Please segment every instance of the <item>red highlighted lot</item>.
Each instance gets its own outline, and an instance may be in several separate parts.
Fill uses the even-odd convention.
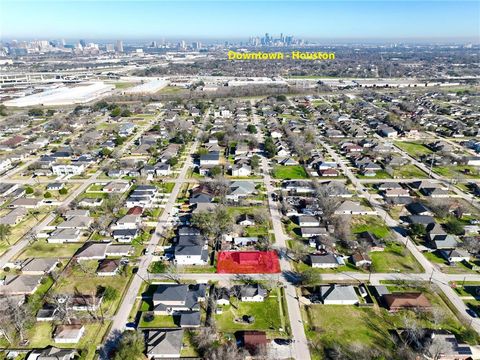
[[[242,274],[278,273],[280,272],[280,267],[278,257],[276,251],[223,251],[218,253],[217,266],[217,273]]]

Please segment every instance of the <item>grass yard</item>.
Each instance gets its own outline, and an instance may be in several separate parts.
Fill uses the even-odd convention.
[[[37,257],[41,258],[50,257],[67,258],[71,258],[75,253],[83,244],[79,243],[61,244],[50,244],[43,240],[39,240],[34,243],[26,247],[26,248],[19,256],[20,259],[23,259],[31,257]]]
[[[443,257],[439,251],[434,251],[432,252],[423,252],[424,256],[430,261],[438,265],[438,266],[442,272],[450,274],[473,273],[477,273],[463,263],[457,263],[453,266],[449,265],[447,260]]]
[[[392,178],[386,171],[382,170],[378,171],[377,171],[375,176],[369,176],[361,175],[359,174],[355,176],[360,179],[390,179]]]
[[[384,252],[371,252],[369,255],[373,262],[374,272],[380,272],[378,273],[389,272],[418,273],[423,271],[421,266],[410,252],[410,251],[401,244],[391,242],[386,245]]]
[[[478,169],[474,166],[460,165],[451,165],[449,166],[437,166],[433,167],[433,171],[438,174],[442,176],[450,179],[461,178],[465,177],[466,178],[476,179],[480,178]]]
[[[299,165],[291,166],[275,165],[273,169],[273,177],[276,179],[304,179],[308,178],[308,175],[303,166]]]
[[[382,239],[386,239],[390,234],[390,229],[384,222],[380,217],[373,215],[364,215],[362,216],[352,217],[352,232],[356,234],[357,233],[361,233],[367,231],[371,232],[377,237]]]
[[[115,88],[118,89],[126,89],[134,86],[136,84],[129,82],[119,82],[115,83]]]
[[[397,168],[394,169],[393,177],[396,178],[405,178],[412,179],[423,178],[427,178],[428,176],[427,174],[415,165],[413,164],[407,164],[407,165]]]
[[[272,291],[267,299],[263,302],[242,302],[235,299],[231,301],[236,307],[235,309],[232,305],[228,305],[223,308],[223,313],[215,315],[217,327],[220,332],[233,333],[240,330],[259,330],[266,331],[270,336],[285,335],[284,320],[281,315],[280,309],[281,303],[277,297],[280,292]],[[240,318],[245,315],[254,316],[255,320],[253,324],[247,324],[236,322],[233,319]],[[283,331],[279,330],[283,327]]]
[[[427,155],[432,153],[432,150],[431,150],[421,143],[411,142],[395,141],[394,144],[401,149],[406,152],[411,156],[415,158],[417,158],[423,155]]]
[[[145,321],[144,317],[144,313],[142,313],[140,317],[140,321],[139,322],[138,327],[143,328],[172,328],[179,327],[175,324],[174,320],[174,317],[170,315],[155,315],[152,321]]]

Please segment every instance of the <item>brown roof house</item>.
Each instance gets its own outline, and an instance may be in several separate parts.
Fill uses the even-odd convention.
[[[264,331],[245,331],[240,334],[240,339],[241,343],[245,349],[249,351],[251,355],[257,354],[262,348],[266,346],[269,342]]]
[[[389,311],[393,312],[401,310],[410,309],[431,310],[432,306],[430,302],[424,294],[415,292],[401,292],[397,293],[387,294],[383,295],[383,299],[386,306]]]

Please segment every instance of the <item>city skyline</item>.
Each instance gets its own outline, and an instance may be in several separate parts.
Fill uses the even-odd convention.
[[[156,2],[142,1],[139,7],[139,2],[131,1],[117,2],[113,8],[111,1],[94,2],[42,1],[2,1],[1,29],[1,39],[52,38],[84,38],[93,40],[122,38],[126,40],[141,39],[194,39],[203,40],[224,39],[247,40],[251,35],[264,34],[267,29],[270,34],[288,33],[298,38],[332,40],[418,40],[432,41],[453,40],[478,42],[480,30],[479,2],[466,1],[458,2],[448,1],[422,2],[402,1],[376,2],[372,1],[347,1],[333,2],[325,1],[277,2],[265,1],[254,3],[247,1],[213,2],[183,1],[174,3],[168,1]],[[229,14],[234,14],[233,22]]]

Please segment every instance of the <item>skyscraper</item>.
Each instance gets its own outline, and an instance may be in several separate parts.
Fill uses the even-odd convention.
[[[116,50],[117,52],[121,52],[125,51],[123,49],[123,42],[121,40],[117,40],[116,45],[115,51]]]

